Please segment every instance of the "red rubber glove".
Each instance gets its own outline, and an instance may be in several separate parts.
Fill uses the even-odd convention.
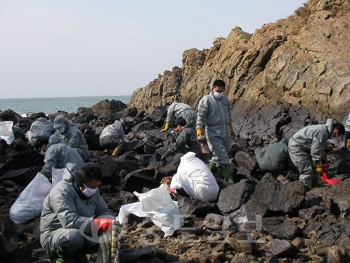
[[[108,218],[96,218],[94,219],[93,220],[93,227],[97,229],[101,229],[103,232],[107,232],[109,228],[110,229],[111,229],[112,221],[112,219]]]

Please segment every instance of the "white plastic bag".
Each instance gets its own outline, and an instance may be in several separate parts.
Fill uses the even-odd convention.
[[[51,175],[52,173],[52,187],[56,185],[56,184],[64,179],[64,180],[68,180],[71,176],[71,175],[68,169],[66,168],[54,168],[53,166],[52,170]]]
[[[10,209],[10,217],[13,222],[17,224],[23,224],[32,219],[40,215],[43,207],[43,202],[45,198],[51,190],[52,186],[48,179],[42,174],[39,171],[34,178],[27,186],[12,205]]]
[[[51,172],[52,176],[52,187],[56,185],[56,184],[62,180],[63,180],[63,178],[65,170],[64,168],[57,168],[57,169],[53,167]]]
[[[52,178],[52,187],[56,185],[59,182],[63,180],[70,180],[73,176],[74,178],[76,171],[77,173],[81,166],[74,163],[68,162],[65,166],[65,168],[54,168],[54,166],[51,170]]]
[[[118,216],[118,221],[120,224],[124,224],[128,223],[128,216],[131,214],[133,214],[139,217],[148,217],[150,216],[145,213],[144,213],[142,209],[141,202],[137,202],[129,204],[123,205],[120,208]]]
[[[141,203],[142,209],[145,214],[149,215],[153,223],[159,227],[164,232],[165,236],[172,236],[175,230],[179,228],[183,225],[184,221],[177,206],[173,201],[165,185],[161,184],[158,188],[153,189],[148,192],[144,193],[132,192],[137,196]]]
[[[1,122],[0,123],[0,138],[4,139],[8,145],[9,145],[14,142],[15,138],[12,130],[13,122],[14,121],[3,121]]]

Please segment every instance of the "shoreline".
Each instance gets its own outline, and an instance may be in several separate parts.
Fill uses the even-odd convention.
[[[130,103],[131,95],[124,95],[122,96],[100,96],[90,97],[86,96],[78,97],[64,97],[42,98],[30,98],[4,99],[0,99],[0,112],[11,110],[23,117],[26,117],[33,113],[43,112],[47,115],[56,113],[59,111],[64,111],[68,113],[76,113],[79,107],[84,107],[89,108],[93,106],[99,102],[107,99],[110,100],[118,100],[126,104]]]

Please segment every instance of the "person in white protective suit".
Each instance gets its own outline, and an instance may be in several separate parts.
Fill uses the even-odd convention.
[[[40,241],[42,246],[46,252],[56,263],[85,262],[90,262],[85,255],[98,252],[99,233],[104,232],[111,231],[112,220],[114,219],[98,189],[103,175],[100,166],[94,163],[89,162],[83,164],[81,168],[75,175],[61,181],[54,186],[44,201],[40,221]]]
[[[84,136],[82,132],[75,126],[73,122],[69,121],[62,115],[58,115],[54,120],[54,128],[57,131],[50,137],[50,141],[56,141],[57,140],[62,143],[66,144],[73,148],[77,150],[85,162],[87,162],[91,154],[89,150],[88,145]],[[48,147],[50,146],[50,142],[49,143]],[[56,137],[52,139],[51,137]]]
[[[67,163],[72,163],[76,165],[80,168],[84,163],[84,161],[78,152],[73,148],[68,145],[61,143],[51,143],[50,147],[47,147],[48,143],[48,139],[42,139],[39,143],[38,149],[41,154],[45,156],[44,159],[44,165],[42,168],[41,173],[49,179],[52,177],[52,168],[60,169],[65,168]]]
[[[219,191],[219,187],[214,176],[205,163],[195,156],[196,153],[190,152],[182,156],[178,169],[176,173],[173,177],[170,184],[170,188],[175,189],[182,189],[191,197],[198,200],[203,201],[212,201],[216,200]]]
[[[324,163],[325,161],[323,157],[326,150],[327,140],[331,137],[338,137],[344,134],[345,130],[343,124],[339,123],[333,124],[333,119],[328,119],[325,124],[310,125],[302,128],[291,137],[288,143],[288,149],[289,155],[293,163],[299,172],[299,179],[303,182],[305,186],[311,189],[317,185],[318,177],[324,172]]]
[[[167,115],[165,121],[165,127],[160,131],[165,132],[169,130],[171,122],[173,122],[176,118],[181,117],[185,119],[186,123],[186,127],[191,128],[195,128],[196,126],[196,120],[197,118],[195,110],[190,106],[184,103],[180,103],[176,101],[175,101],[167,107]],[[177,131],[177,128],[174,130]]]
[[[122,125],[122,122],[118,120],[115,120],[115,122],[105,127],[99,137],[99,141],[101,146],[106,149],[104,151],[108,153],[110,149],[113,149],[112,157],[115,157],[119,155],[124,149],[123,150],[125,143],[124,139],[125,137],[124,129]]]
[[[235,139],[235,135],[232,120],[231,107],[229,99],[224,95],[225,87],[225,82],[222,80],[215,80],[211,86],[210,94],[203,97],[199,102],[197,116],[197,122],[196,126],[197,130],[197,137],[203,136],[205,130],[209,148],[212,154],[212,157],[209,162],[209,167],[212,172],[217,168],[220,168],[224,177],[229,183],[233,183],[233,179],[229,167],[229,156],[228,154],[231,148],[231,139]]]
[[[31,124],[29,132],[28,130],[26,134],[26,135],[31,145],[35,148],[39,147],[38,142],[39,144],[42,139],[49,139],[52,134],[54,133],[55,129],[53,128],[54,124],[49,120],[45,117],[43,116],[38,118]]]

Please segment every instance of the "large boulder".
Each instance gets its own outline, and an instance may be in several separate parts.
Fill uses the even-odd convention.
[[[292,182],[288,182],[283,184],[275,179],[270,173],[267,173],[259,182],[252,197],[262,203],[268,207],[270,211],[277,212],[291,213],[301,208],[304,202],[305,198],[305,191],[304,184],[299,180]]]
[[[108,99],[101,101],[90,108],[95,115],[105,115],[109,113],[115,113],[124,109],[125,107],[126,109],[126,104],[118,100],[119,101],[113,100],[106,100]]]

